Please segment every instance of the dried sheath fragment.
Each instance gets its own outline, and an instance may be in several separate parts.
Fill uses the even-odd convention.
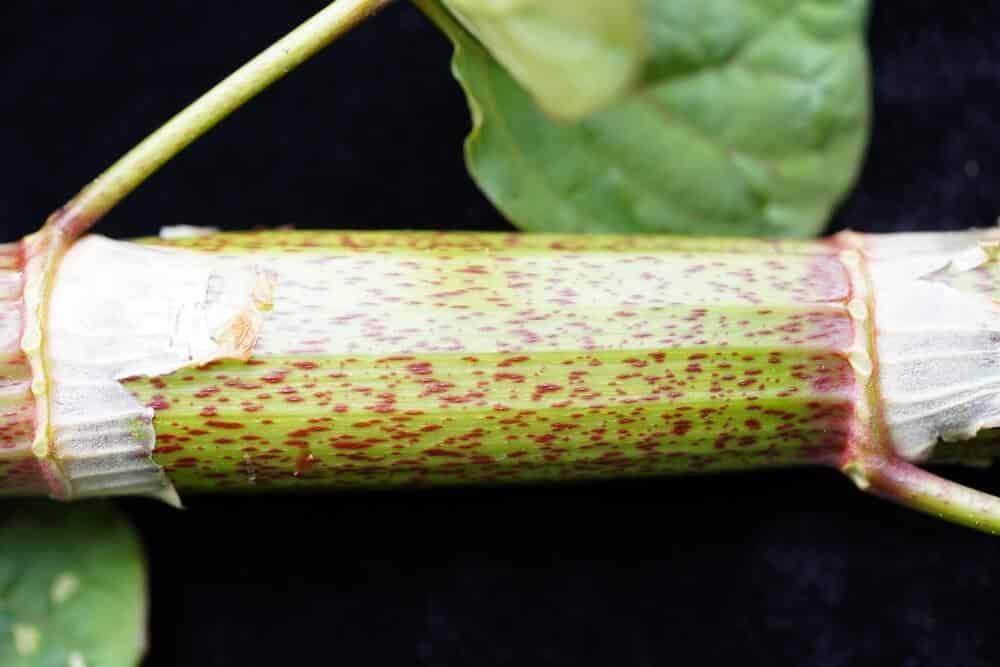
[[[587,237],[504,234],[284,232],[180,235],[133,244],[88,237],[71,248],[55,273],[45,329],[56,460],[71,496],[135,491],[102,463],[132,455],[146,473],[142,492],[289,489],[599,478],[811,464],[838,466],[867,488],[934,512],[956,497],[957,488],[932,475],[906,486],[920,472],[908,462],[981,459],[992,454],[991,438],[975,435],[1000,420],[995,231],[876,237],[846,234],[813,243],[657,237]],[[22,327],[13,305],[3,315],[6,402],[0,428],[0,491],[33,494],[48,489],[34,467],[30,413],[15,331]],[[992,498],[964,495],[950,517],[989,527]],[[8,303],[17,300],[17,245],[5,253]]]
[[[33,393],[38,381],[28,363],[27,336],[18,334],[32,314],[19,303],[11,309],[3,356],[12,369],[12,389],[20,398],[0,429],[0,471],[6,466],[9,483],[0,481],[0,489],[45,489],[52,496],[64,499],[109,495],[143,494],[155,496],[177,504],[176,494],[161,467],[151,459],[155,443],[154,409],[133,396],[120,381],[139,376],[154,378],[186,367],[202,365],[218,359],[248,359],[255,342],[263,305],[256,297],[267,278],[251,266],[167,249],[150,248],[91,236],[80,241],[59,261],[57,278],[47,285],[48,307],[42,322],[42,343],[28,341],[44,358],[44,393]],[[13,267],[7,274],[13,286],[28,282],[31,268],[13,254]]]

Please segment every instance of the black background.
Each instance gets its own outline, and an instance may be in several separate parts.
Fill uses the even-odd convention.
[[[853,665],[1000,665],[1000,540],[926,518],[862,495],[833,471],[796,471],[597,485],[287,497],[190,497],[185,513],[142,501],[124,502],[149,548],[152,602],[150,665],[653,665],[680,664]],[[167,223],[210,224],[232,229],[263,225],[350,228],[508,229],[464,173],[459,145],[469,124],[464,101],[448,70],[449,46],[412,7],[400,3],[356,31],[257,100],[164,169],[101,224],[100,231],[113,236],[148,235]],[[251,55],[320,7],[323,2],[172,2],[19,0],[0,8],[0,239],[17,239],[143,135]],[[876,3],[870,29],[875,87],[875,134],[859,186],[831,227],[873,231],[952,228],[991,224],[1000,212],[1000,38],[1000,3],[882,1]],[[988,490],[1000,491],[1000,471],[962,471],[953,476]]]

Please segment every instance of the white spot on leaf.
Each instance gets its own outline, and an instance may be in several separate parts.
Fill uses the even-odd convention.
[[[18,654],[22,656],[28,656],[33,655],[38,652],[41,644],[41,634],[39,630],[36,626],[23,624],[13,624],[12,629],[15,649]]]
[[[53,581],[50,590],[50,597],[53,603],[57,605],[63,604],[75,595],[79,591],[80,585],[80,579],[74,574],[70,572],[65,572],[58,575]]]

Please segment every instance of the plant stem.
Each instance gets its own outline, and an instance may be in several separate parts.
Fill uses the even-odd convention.
[[[765,265],[777,245],[700,239],[442,234],[358,234],[334,232],[221,234],[169,245],[266,266],[279,278],[250,363],[222,362],[125,384],[143,403],[157,406],[155,456],[180,491],[320,488],[602,478],[813,464],[836,464],[851,431],[857,382],[845,354],[851,343],[850,318],[836,297],[849,291],[843,275],[806,287],[811,277],[836,268],[836,258],[823,243],[781,244],[781,264]],[[730,275],[753,275],[759,282],[713,295],[712,282]]]
[[[994,400],[1000,384],[993,348],[1000,329],[993,301],[1000,291],[995,231],[881,237],[847,235],[811,242],[655,237],[586,237],[503,234],[308,232],[222,233],[133,244],[91,237],[74,244],[55,277],[47,336],[45,386],[54,407],[46,458],[29,448],[33,421],[20,391],[0,414],[0,493],[37,494],[56,473],[50,492],[61,497],[131,493],[173,494],[162,473],[181,491],[285,490],[603,478],[809,465],[837,466],[864,489],[915,508],[985,530],[1000,532],[1000,501],[914,467],[915,461],[982,463],[1000,451]],[[14,387],[30,377],[14,352],[8,378]],[[19,319],[0,320],[0,333],[17,331]]]
[[[122,157],[78,194],[52,217],[50,224],[60,227],[71,239],[82,234],[162,166],[198,138],[245,103],[389,2],[389,0],[336,0],[255,57],[171,119]]]
[[[59,499],[135,492],[175,499],[173,485],[185,491],[311,488],[617,477],[810,464],[837,466],[864,489],[966,525],[1000,534],[1000,500],[921,471],[912,462],[933,459],[936,440],[967,440],[1000,424],[996,362],[997,234],[987,233],[894,236],[891,253],[879,239],[848,234],[816,242],[766,242],[745,240],[441,234],[284,233],[219,235],[166,244],[195,253],[153,252],[121,269],[107,262],[100,242],[70,245],[157,169],[234,110],[389,1],[338,0],[238,70],[135,147],[51,217],[41,232],[0,250],[0,494],[36,495],[43,489]],[[146,288],[114,301],[125,275]],[[972,448],[941,447],[941,459],[963,461]],[[988,434],[975,457],[994,456],[998,439]],[[65,253],[81,248],[71,272],[57,271]],[[164,283],[181,285],[158,305],[152,296]],[[268,315],[271,278],[277,276],[277,308]],[[63,287],[56,317],[48,308]],[[244,278],[248,267],[257,277],[251,289]]]

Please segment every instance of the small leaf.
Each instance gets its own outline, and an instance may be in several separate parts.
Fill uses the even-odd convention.
[[[644,24],[643,0],[457,0],[444,0],[444,4],[534,98],[540,107],[553,116],[566,119],[579,118],[607,105],[633,85],[645,63],[648,49],[648,36]]]
[[[108,503],[59,504],[52,502],[2,503],[0,523],[0,666],[9,667],[123,667],[137,664],[144,652],[146,611],[145,574],[139,540],[127,521]]]
[[[571,124],[557,122],[541,112],[528,93],[437,0],[418,0],[417,4],[450,36],[455,45],[453,71],[468,96],[474,124],[465,146],[468,169],[489,198],[516,225],[531,231],[631,233],[644,232],[803,237],[817,234],[856,177],[868,134],[869,101],[867,56],[863,42],[867,0],[646,0],[646,24],[654,48],[644,66],[643,86],[611,108]]]

